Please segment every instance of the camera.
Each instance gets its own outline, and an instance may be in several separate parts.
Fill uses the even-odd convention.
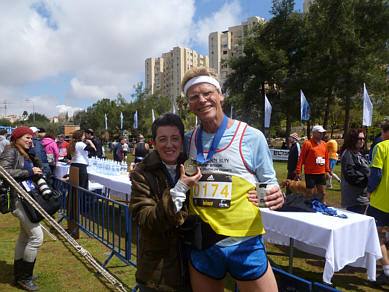
[[[46,177],[43,175],[35,175],[33,180],[37,185],[39,189],[41,194],[45,199],[49,199],[52,195],[53,193],[46,181]]]

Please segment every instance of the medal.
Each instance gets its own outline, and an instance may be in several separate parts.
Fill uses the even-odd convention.
[[[193,158],[189,158],[184,162],[184,166],[185,174],[189,176],[194,175],[197,171],[197,160],[196,162]]]

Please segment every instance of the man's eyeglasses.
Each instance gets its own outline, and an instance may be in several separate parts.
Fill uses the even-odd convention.
[[[358,140],[363,141],[361,140],[365,141],[365,138],[359,137],[358,136]]]

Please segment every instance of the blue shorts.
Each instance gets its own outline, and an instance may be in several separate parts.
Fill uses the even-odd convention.
[[[333,170],[337,162],[337,160],[335,159],[329,159],[329,166],[330,170]]]
[[[228,271],[234,279],[241,281],[249,281],[258,279],[267,271],[268,261],[262,236],[257,236],[248,240],[236,245],[224,247],[216,245],[216,244],[205,250],[200,251],[196,250],[190,250],[190,260],[193,267],[199,272],[214,279],[219,280],[225,277]]]
[[[375,218],[376,226],[381,227],[385,226],[389,226],[389,213],[384,212],[380,210],[369,205],[367,210],[366,215],[370,216]]]

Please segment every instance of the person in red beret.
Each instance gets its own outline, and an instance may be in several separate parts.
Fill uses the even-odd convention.
[[[32,223],[28,217],[22,205],[22,202],[13,188],[10,193],[10,204],[13,215],[19,219],[20,223],[20,233],[15,247],[14,270],[15,282],[23,289],[29,291],[35,291],[40,289],[34,282],[33,271],[38,250],[43,242],[43,234],[42,229],[39,223]],[[18,182],[24,185],[29,183],[34,175],[42,174],[42,162],[33,154],[29,153],[32,143],[33,132],[30,128],[22,126],[15,128],[11,135],[11,143],[6,146],[0,157],[0,165]]]

